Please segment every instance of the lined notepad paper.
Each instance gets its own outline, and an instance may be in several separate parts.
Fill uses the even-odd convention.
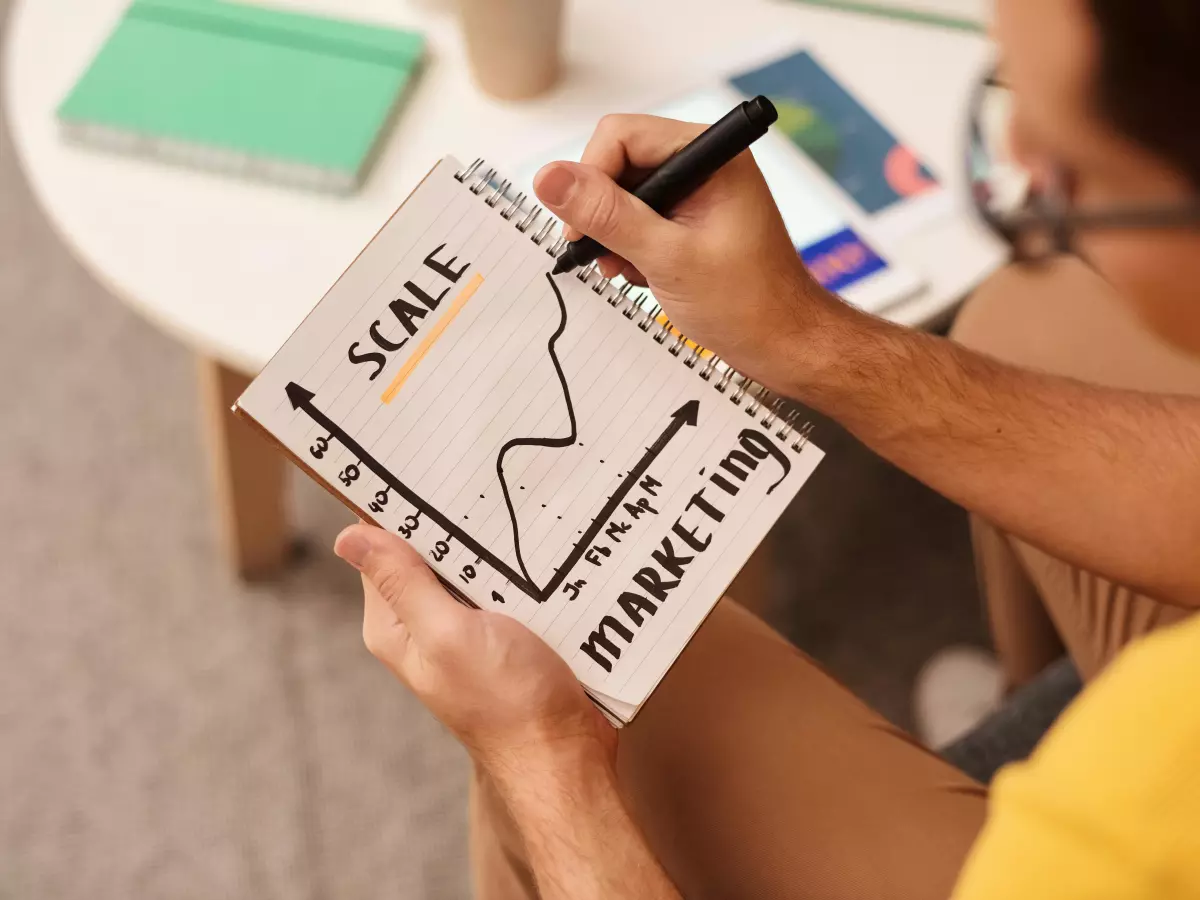
[[[256,421],[312,473],[363,515],[410,540],[445,582],[469,602],[523,621],[562,655],[600,706],[619,722],[631,719],[823,455],[793,425],[752,395],[735,374],[670,332],[652,310],[637,308],[634,292],[610,287],[598,274],[550,276],[557,226],[481,176],[459,181],[460,164],[446,159],[432,171],[310,314],[239,400],[238,411]]]

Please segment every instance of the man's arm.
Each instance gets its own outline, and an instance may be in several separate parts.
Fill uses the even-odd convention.
[[[818,286],[800,264],[768,189],[749,152],[731,162],[663,219],[613,181],[627,168],[652,168],[689,140],[700,127],[647,116],[612,116],[602,121],[579,164],[555,163],[541,170],[535,185],[542,203],[571,226],[568,238],[586,232],[615,253],[600,262],[606,277],[620,273],[648,284],[680,330],[763,384],[807,403],[842,423],[877,452],[955,501],[1052,554],[1167,601],[1200,606],[1200,401],[1102,389],[1004,366],[938,338],[890,325],[851,308]]]
[[[547,900],[609,900],[632,897],[646,900],[679,900],[680,895],[646,845],[642,835],[625,808],[618,791],[615,773],[605,754],[595,744],[573,744],[563,747],[541,747],[536,758],[526,758],[514,765],[493,765],[489,770],[522,835],[541,896]]]
[[[1102,388],[1002,364],[944,339],[895,326],[846,310],[844,325],[832,324],[792,351],[792,376],[787,392],[840,422],[872,449],[947,497],[1050,553],[1162,599],[1200,605],[1200,400]]]

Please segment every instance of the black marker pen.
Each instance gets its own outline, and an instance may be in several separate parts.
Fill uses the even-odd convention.
[[[777,118],[777,110],[765,96],[759,96],[740,104],[668,159],[648,176],[632,193],[658,213],[664,214],[699,187],[723,166],[764,135]],[[586,236],[577,241],[570,243],[558,259],[553,269],[553,274],[561,274],[590,263],[609,252],[600,243]]]

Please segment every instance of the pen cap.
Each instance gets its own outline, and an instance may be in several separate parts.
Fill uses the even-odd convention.
[[[740,104],[712,125],[653,172],[635,191],[636,195],[654,209],[663,214],[697,188],[723,166],[761,137],[777,119],[777,110],[766,97],[759,96]]]
[[[767,97],[760,95],[743,103],[741,107],[752,124],[757,128],[761,128],[763,134],[773,124],[778,120],[777,110]]]

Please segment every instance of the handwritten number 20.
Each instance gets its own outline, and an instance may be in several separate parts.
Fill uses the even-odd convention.
[[[429,554],[437,561],[442,561],[449,552],[449,545],[447,541],[440,540],[435,543],[434,548]]]
[[[339,479],[343,484],[348,486],[360,477],[360,471],[357,464],[350,464],[338,475]]]

